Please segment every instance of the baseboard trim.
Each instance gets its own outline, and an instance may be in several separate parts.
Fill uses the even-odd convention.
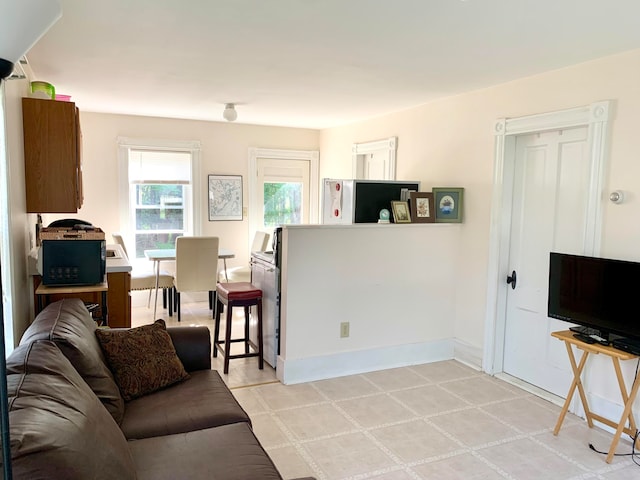
[[[454,345],[453,338],[435,341],[378,348],[359,351],[343,352],[327,355],[297,359],[290,359],[286,360],[279,356],[277,360],[276,374],[279,381],[285,384],[294,384],[393,368],[454,359]]]
[[[458,339],[453,339],[454,358],[470,367],[481,371],[482,369],[483,349],[472,345]]]

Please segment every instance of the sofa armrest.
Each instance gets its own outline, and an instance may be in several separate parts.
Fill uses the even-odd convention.
[[[211,369],[211,358],[212,354],[211,347],[211,338],[209,329],[205,326],[199,326],[195,327],[168,327],[167,331],[171,337],[178,356],[182,362],[187,372],[199,370],[204,370]]]

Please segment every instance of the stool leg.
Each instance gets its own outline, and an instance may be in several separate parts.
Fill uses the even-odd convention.
[[[181,320],[181,301],[180,294],[181,293],[176,290],[175,297],[175,304],[176,302],[175,308],[177,313],[178,321],[179,323]]]
[[[164,288],[162,290],[162,295],[163,309],[166,309],[167,307],[167,290],[168,289]]]
[[[221,310],[222,310],[220,301],[218,298],[215,313],[214,334],[213,357],[217,357],[218,344],[219,340],[220,322]]]
[[[258,345],[259,369],[262,370],[264,366],[263,355],[263,333],[262,310],[262,298],[257,299],[258,327]]]
[[[232,316],[232,306],[231,302],[227,302],[227,320],[225,336],[224,366],[223,370],[224,374],[228,374],[229,369],[229,365],[231,344]]]
[[[249,340],[250,312],[250,307],[245,305],[244,309],[245,319],[244,332],[244,336],[245,354],[249,354],[250,353]]]
[[[169,317],[172,317],[173,311],[173,292],[172,288],[170,288],[167,290],[168,302],[168,313]]]

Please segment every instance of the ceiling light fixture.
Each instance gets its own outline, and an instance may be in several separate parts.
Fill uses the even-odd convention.
[[[223,118],[228,121],[231,122],[235,121],[237,118],[237,112],[235,109],[235,105],[232,103],[227,103],[223,112]]]

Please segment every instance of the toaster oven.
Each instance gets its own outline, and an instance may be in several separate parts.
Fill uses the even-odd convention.
[[[93,285],[103,282],[106,271],[106,240],[76,239],[63,239],[61,240],[43,240],[40,249],[38,258],[41,259],[41,275],[43,284],[53,286],[80,285]]]

